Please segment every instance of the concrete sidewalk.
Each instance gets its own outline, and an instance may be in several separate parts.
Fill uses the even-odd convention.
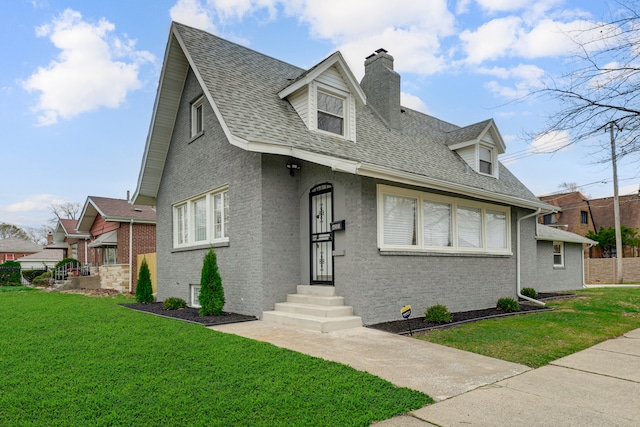
[[[431,396],[437,403],[376,424],[383,427],[440,426],[551,426],[640,426],[640,329],[555,361],[546,366],[533,370],[525,366],[486,357],[414,339],[365,328],[358,328],[329,333],[324,333],[268,324],[257,321],[213,327],[211,329],[255,339],[303,353],[349,365],[359,370],[368,372],[398,385],[421,391]]]
[[[548,365],[496,383],[484,386],[453,398],[377,424],[384,427],[395,426],[428,425],[449,426],[606,426],[640,426],[640,328],[619,338],[606,341],[595,346],[555,361]]]
[[[240,323],[210,327],[210,329],[233,334],[269,343],[298,352],[348,365],[358,370],[367,372],[387,380],[396,385],[422,391],[437,401],[448,399],[479,387],[499,381],[530,370],[528,367],[415,339],[363,327],[325,333],[288,326],[277,325],[260,321]]]

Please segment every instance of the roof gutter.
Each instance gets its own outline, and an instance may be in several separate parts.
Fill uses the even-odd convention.
[[[517,252],[516,275],[516,288],[518,297],[542,306],[546,305],[544,302],[522,295],[521,290],[521,261],[522,263],[521,254],[521,222],[526,219],[539,215],[542,209],[538,208],[534,213],[529,214],[517,219],[517,231],[516,235],[517,243]]]
[[[507,195],[499,194],[492,191],[483,189],[445,181],[408,172],[399,171],[394,169],[367,163],[361,163],[357,170],[357,175],[367,176],[375,178],[443,191],[464,195],[478,199],[490,201],[531,209],[538,209],[538,213],[543,211],[548,212],[555,211],[555,207],[546,203],[529,200]]]

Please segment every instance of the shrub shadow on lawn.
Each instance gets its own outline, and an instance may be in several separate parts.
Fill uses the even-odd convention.
[[[452,321],[449,323],[444,323],[424,322],[425,316],[417,317],[404,320],[391,321],[367,326],[367,327],[401,335],[406,335],[418,332],[423,332],[434,329],[446,328],[466,323],[469,323],[481,320],[508,316],[548,311],[554,310],[549,307],[536,305],[528,303],[522,303],[526,301],[520,298],[520,311],[514,312],[507,312],[494,308],[452,313]],[[572,297],[577,296],[573,294],[544,293],[539,293],[537,299],[541,301]]]
[[[145,304],[141,303],[119,304],[124,307],[143,312],[163,317],[175,319],[207,326],[213,326],[231,323],[235,323],[258,320],[255,316],[251,316],[233,313],[224,313],[218,316],[200,316],[199,309],[187,307],[182,309],[168,310],[164,309],[162,302],[156,302]]]

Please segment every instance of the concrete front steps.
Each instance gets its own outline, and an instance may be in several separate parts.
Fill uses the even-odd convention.
[[[344,298],[335,295],[335,288],[331,286],[313,286],[299,285],[296,294],[287,294],[287,302],[275,304],[275,310],[263,312],[263,321],[273,323],[295,326],[306,329],[316,330],[324,333],[353,328],[362,327],[362,318],[354,316],[352,307],[344,305]]]

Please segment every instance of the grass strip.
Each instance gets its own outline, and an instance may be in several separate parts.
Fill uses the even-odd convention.
[[[276,426],[306,425],[361,426],[421,407],[433,401],[425,394],[405,388],[399,388],[382,379],[340,364],[312,357],[263,343],[210,330],[198,325],[152,316],[126,309],[116,304],[132,301],[123,297],[95,298],[68,294],[15,291],[0,293],[0,362],[4,374],[0,386],[0,425],[94,426],[147,425],[180,426],[226,426],[231,425]]]
[[[414,337],[424,340],[496,358],[526,365],[534,368],[545,365],[552,361],[640,327],[640,289],[626,288],[602,288],[577,291],[578,297],[551,301],[547,305],[554,308],[554,311],[486,320],[441,330],[436,330]]]

